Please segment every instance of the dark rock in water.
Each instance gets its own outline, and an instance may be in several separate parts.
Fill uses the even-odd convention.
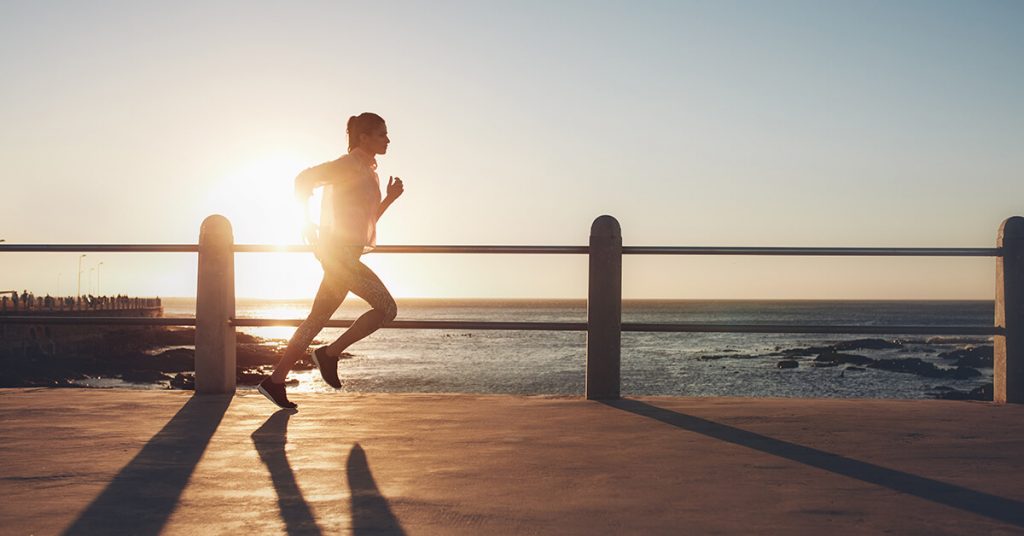
[[[815,368],[836,367],[840,363],[833,361],[812,361],[811,366]]]
[[[847,341],[842,341],[833,345],[834,350],[847,350],[870,349],[876,350],[901,348],[903,344],[893,341],[887,341],[882,339],[869,338]]]
[[[236,383],[240,385],[258,385],[266,376],[260,372],[249,369],[238,368],[236,371]]]
[[[910,373],[925,377],[942,378],[963,379],[980,376],[980,372],[969,367],[959,367],[955,369],[943,369],[917,358],[901,358],[899,359],[882,359],[868,365],[869,368],[875,368],[895,372]]]
[[[969,347],[939,354],[940,358],[955,360],[954,366],[976,367],[989,368],[993,367],[993,346],[983,345],[984,346]]]
[[[953,372],[953,378],[958,379],[967,379],[975,377],[981,376],[981,372],[976,369],[970,367],[962,366],[958,366]]]
[[[854,366],[848,366],[843,370],[848,371],[857,371],[857,372],[866,370],[865,368]]]
[[[976,388],[967,392],[951,389],[945,392],[934,394],[935,398],[949,400],[968,400],[991,401],[994,399],[994,391],[993,384],[990,383]]]
[[[989,339],[981,338],[974,336],[936,336],[934,337],[930,337],[925,340],[925,344],[982,344]]]
[[[800,364],[795,360],[782,360],[777,363],[777,368],[782,369],[788,369],[797,368]]]
[[[829,350],[821,353],[815,358],[815,362],[831,362],[838,364],[869,365],[873,363],[877,360],[863,356],[852,354],[844,354]]]
[[[122,380],[132,383],[155,383],[168,380],[168,376],[158,371],[148,370],[136,370],[122,373],[120,376]]]
[[[178,348],[168,350],[156,355],[141,360],[153,370],[157,370],[170,373],[175,372],[195,371],[194,349]]]
[[[978,387],[970,391],[970,395],[978,398],[974,399],[981,400],[990,401],[994,400],[994,385],[991,383],[989,383]]]
[[[190,374],[178,373],[175,377],[171,379],[170,384],[171,388],[186,390],[195,390],[195,383],[194,374]]]
[[[702,355],[697,358],[702,361],[706,361],[724,359],[750,359],[759,357],[755,355],[737,354],[728,354],[724,355],[718,354],[713,355]],[[350,358],[352,356],[347,356]]]
[[[790,357],[810,357],[824,352],[833,351],[833,347],[810,347],[808,348],[796,348],[783,350],[777,354],[780,355]]]
[[[898,359],[880,359],[868,367],[887,371],[909,373],[916,374],[921,376],[938,378],[946,376],[945,372],[934,365],[926,362],[918,358],[902,358]]]
[[[257,344],[243,343],[237,345],[236,352],[236,364],[240,367],[253,367],[263,365],[275,364],[279,360],[281,353],[275,348]]]

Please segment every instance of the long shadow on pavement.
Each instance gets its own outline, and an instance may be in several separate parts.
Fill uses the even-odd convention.
[[[848,458],[832,453],[776,439],[693,416],[657,407],[640,401],[623,399],[614,401],[603,401],[606,405],[665,423],[683,429],[845,476],[913,495],[917,497],[1015,525],[1024,528],[1024,502],[1006,498]]]
[[[309,506],[306,502],[297,484],[294,473],[287,459],[285,451],[287,426],[290,417],[295,411],[282,409],[276,412],[258,429],[250,435],[262,461],[267,467],[277,494],[280,514],[289,535],[318,535],[322,533]]]
[[[112,480],[75,521],[65,530],[63,534],[106,534],[126,530],[139,535],[155,535],[160,532],[178,503],[179,498],[231,401],[231,395],[196,395],[191,397],[177,413]]]
[[[375,535],[404,536],[405,532],[391,510],[386,499],[382,496],[375,482],[364,451],[357,442],[350,451],[346,469],[351,499],[352,530],[354,535]]]

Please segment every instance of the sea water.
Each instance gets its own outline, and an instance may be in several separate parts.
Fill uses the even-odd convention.
[[[819,368],[809,366],[814,357],[800,358],[796,369],[778,369],[779,356],[767,356],[785,349],[820,346],[867,337],[899,341],[903,347],[889,350],[854,350],[847,352],[874,358],[918,358],[945,368],[953,363],[938,356],[941,352],[991,343],[991,337],[946,337],[894,334],[877,336],[837,335],[693,333],[622,333],[622,393],[628,395],[925,398],[944,388],[968,390],[992,381],[992,369],[983,367],[981,377],[964,380],[940,379],[874,369],[848,370],[846,366]],[[383,329],[352,346],[338,367],[344,390],[355,392],[442,392],[577,395],[584,393],[585,332]],[[953,325],[992,326],[993,304],[985,301],[665,301],[625,301],[623,309],[623,322],[767,324],[902,325],[947,326]],[[585,322],[586,302],[577,300],[420,300],[399,300],[399,320],[425,320]],[[240,318],[303,318],[309,312],[310,300],[238,300],[235,313]],[[289,377],[299,382],[289,390],[300,392],[331,391],[315,371],[293,371]],[[250,334],[271,340],[270,344],[282,345],[295,329],[290,327],[242,328]],[[164,299],[165,316],[193,316],[194,299]],[[352,320],[367,309],[366,303],[350,298],[333,317]],[[324,344],[339,336],[344,329],[323,329],[314,344]]]

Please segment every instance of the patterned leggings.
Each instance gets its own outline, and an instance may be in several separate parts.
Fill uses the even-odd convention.
[[[324,276],[314,301],[310,314],[299,326],[289,342],[289,348],[305,350],[342,303],[350,291],[369,303],[374,310],[381,312],[382,324],[393,320],[397,314],[397,306],[392,296],[374,272],[360,261],[361,247],[354,250],[344,250],[339,253],[320,253],[318,256],[324,269]]]

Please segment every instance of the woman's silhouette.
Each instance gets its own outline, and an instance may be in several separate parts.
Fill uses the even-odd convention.
[[[384,120],[373,112],[350,117],[347,124],[349,152],[335,160],[305,170],[295,178],[295,194],[306,208],[307,220],[304,237],[312,246],[324,270],[324,276],[308,316],[298,327],[271,376],[261,381],[258,390],[281,408],[292,409],[298,407],[287,399],[284,380],[297,359],[304,355],[309,345],[351,291],[369,303],[372,309],[359,317],[336,341],[313,351],[313,360],[325,381],[336,389],[341,386],[337,373],[339,355],[352,344],[364,338],[395,317],[397,313],[395,301],[376,275],[359,259],[362,254],[371,250],[376,244],[376,221],[403,192],[401,178],[389,177],[386,196],[381,200],[380,183],[376,171],[376,156],[385,154],[390,142]],[[308,220],[308,200],[316,187],[324,187],[320,226],[318,230]]]

